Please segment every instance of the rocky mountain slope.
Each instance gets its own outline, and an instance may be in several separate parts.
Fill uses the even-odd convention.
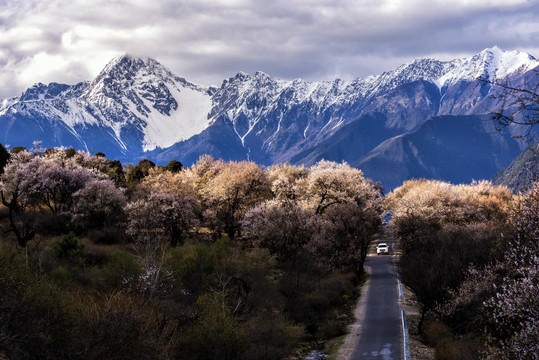
[[[468,181],[473,176],[490,178],[495,171],[504,166],[521,151],[524,145],[510,138],[516,129],[502,135],[490,136],[493,127],[480,125],[486,121],[482,116],[498,107],[497,89],[477,78],[517,81],[524,85],[539,62],[528,54],[515,51],[507,52],[495,47],[468,58],[444,62],[432,59],[418,59],[385,73],[347,81],[342,80],[307,82],[301,79],[286,81],[274,78],[262,72],[252,75],[241,73],[224,81],[219,88],[196,85],[176,75],[154,60],[122,56],[111,61],[93,81],[71,85],[55,84],[37,84],[17,98],[4,100],[0,107],[0,143],[31,147],[34,140],[41,140],[44,147],[69,146],[94,152],[105,152],[108,157],[133,162],[145,157],[163,164],[175,158],[188,165],[205,153],[228,160],[250,159],[265,165],[285,161],[310,165],[321,159],[345,161],[363,168],[367,174],[390,188],[410,177],[442,177],[447,173],[431,163],[441,161],[459,174],[449,179],[456,181]],[[479,172],[471,159],[469,167],[457,166],[449,155],[452,150],[440,151],[439,142],[450,140],[438,131],[452,132],[455,136],[481,143],[488,136],[492,147],[461,147],[454,151],[480,152],[469,158],[488,157],[490,166]],[[438,141],[408,150],[408,162],[404,160],[404,153],[399,153],[397,144],[405,139],[419,139],[428,129]],[[382,163],[397,163],[404,170],[392,173],[393,179],[389,181]],[[441,127],[431,127],[441,119],[448,125]],[[413,151],[425,152],[428,156],[418,153],[410,161]],[[419,168],[411,163],[423,163]]]
[[[507,186],[515,192],[526,191],[532,182],[539,180],[539,143],[535,143],[526,149],[506,167],[496,173],[492,179],[493,183]]]

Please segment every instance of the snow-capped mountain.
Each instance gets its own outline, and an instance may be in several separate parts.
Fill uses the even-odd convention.
[[[45,145],[70,145],[92,151],[99,151],[99,142],[112,143],[118,148],[112,153],[128,154],[132,152],[138,153],[155,149],[157,147],[167,147],[203,131],[209,124],[207,115],[212,107],[210,90],[190,83],[175,75],[154,60],[150,59],[144,60],[124,56],[112,60],[92,82],[83,82],[73,86],[52,83],[48,85],[38,84],[29,89],[19,98],[6,101],[0,110],[1,121],[6,123],[4,140],[19,145],[18,139],[25,136],[17,133],[17,122],[37,119],[44,126],[42,139]],[[92,136],[97,129],[104,138],[96,139]],[[69,134],[79,141],[74,143],[69,141]],[[22,141],[22,145],[27,145],[28,141]],[[45,130],[52,130],[51,134]]]
[[[38,84],[29,89],[19,98],[4,100],[0,107],[0,141],[14,146],[30,146],[34,140],[42,140],[44,146],[72,146],[94,152],[105,152],[108,157],[134,162],[145,156],[163,164],[174,158],[190,165],[203,153],[234,160],[248,159],[267,164],[283,161],[310,164],[322,158],[358,163],[380,144],[394,137],[415,131],[433,117],[447,115],[456,116],[484,114],[497,103],[489,96],[492,87],[477,79],[522,79],[539,65],[538,61],[526,53],[514,51],[508,52],[495,47],[468,58],[444,62],[432,59],[417,59],[385,73],[346,81],[341,80],[310,82],[299,79],[287,81],[274,78],[262,72],[252,75],[241,73],[224,81],[219,88],[196,85],[176,75],[154,60],[123,56],[112,60],[94,80],[73,85],[51,84]]]

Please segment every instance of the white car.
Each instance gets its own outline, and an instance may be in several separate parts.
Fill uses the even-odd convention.
[[[387,244],[385,243],[379,243],[376,248],[376,251],[377,255],[384,254],[389,254],[389,248]]]

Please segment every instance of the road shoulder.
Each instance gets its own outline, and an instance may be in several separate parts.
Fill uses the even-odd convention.
[[[359,300],[354,311],[354,315],[355,319],[354,323],[349,326],[349,331],[344,340],[342,345],[337,353],[336,360],[347,360],[351,359],[352,355],[358,344],[362,329],[362,325],[364,322],[366,312],[368,295],[370,286],[370,276],[368,276],[362,286]],[[368,274],[372,273],[370,267],[366,266],[365,270]]]

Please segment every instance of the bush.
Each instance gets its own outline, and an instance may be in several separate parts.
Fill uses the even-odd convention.
[[[128,252],[120,250],[115,250],[107,255],[106,262],[101,268],[98,273],[100,285],[107,290],[117,289],[123,287],[127,287],[127,288],[135,286],[137,279],[142,273],[142,266],[137,258],[132,254]]]
[[[190,359],[208,360],[219,359],[235,359],[244,348],[246,335],[241,328],[239,323],[232,315],[230,311],[224,304],[225,299],[218,295],[207,294],[200,296],[197,301],[195,309],[196,322],[194,320],[186,330],[182,339],[181,346],[185,358]]]
[[[54,248],[57,259],[61,262],[65,262],[72,265],[83,265],[84,261],[84,251],[85,245],[79,241],[79,239],[72,231],[68,234],[63,236],[62,239],[54,244]]]
[[[168,345],[167,339],[171,339],[171,334],[167,333],[166,329],[160,327],[162,323],[158,317],[159,312],[145,304],[143,299],[120,292],[114,292],[101,298],[97,297],[89,298],[82,315],[83,319],[86,323],[80,330],[79,338],[81,357],[85,359],[160,359],[167,358],[166,353]]]
[[[48,276],[40,276],[32,271],[32,267],[27,264],[25,258],[12,246],[0,244],[0,349],[5,350],[10,359],[39,359],[76,358],[76,348],[73,343],[79,317],[78,303],[71,294],[61,289]]]
[[[242,326],[246,335],[247,348],[246,348],[242,358],[246,360],[258,360],[281,359],[286,357],[297,344],[303,334],[302,328],[294,324],[278,311],[270,309],[265,309],[251,318]]]
[[[483,345],[478,339],[472,336],[463,336],[457,337],[453,334],[452,330],[439,319],[432,315],[425,318],[423,336],[428,344],[435,349],[436,359],[443,360],[474,360],[480,358]]]

